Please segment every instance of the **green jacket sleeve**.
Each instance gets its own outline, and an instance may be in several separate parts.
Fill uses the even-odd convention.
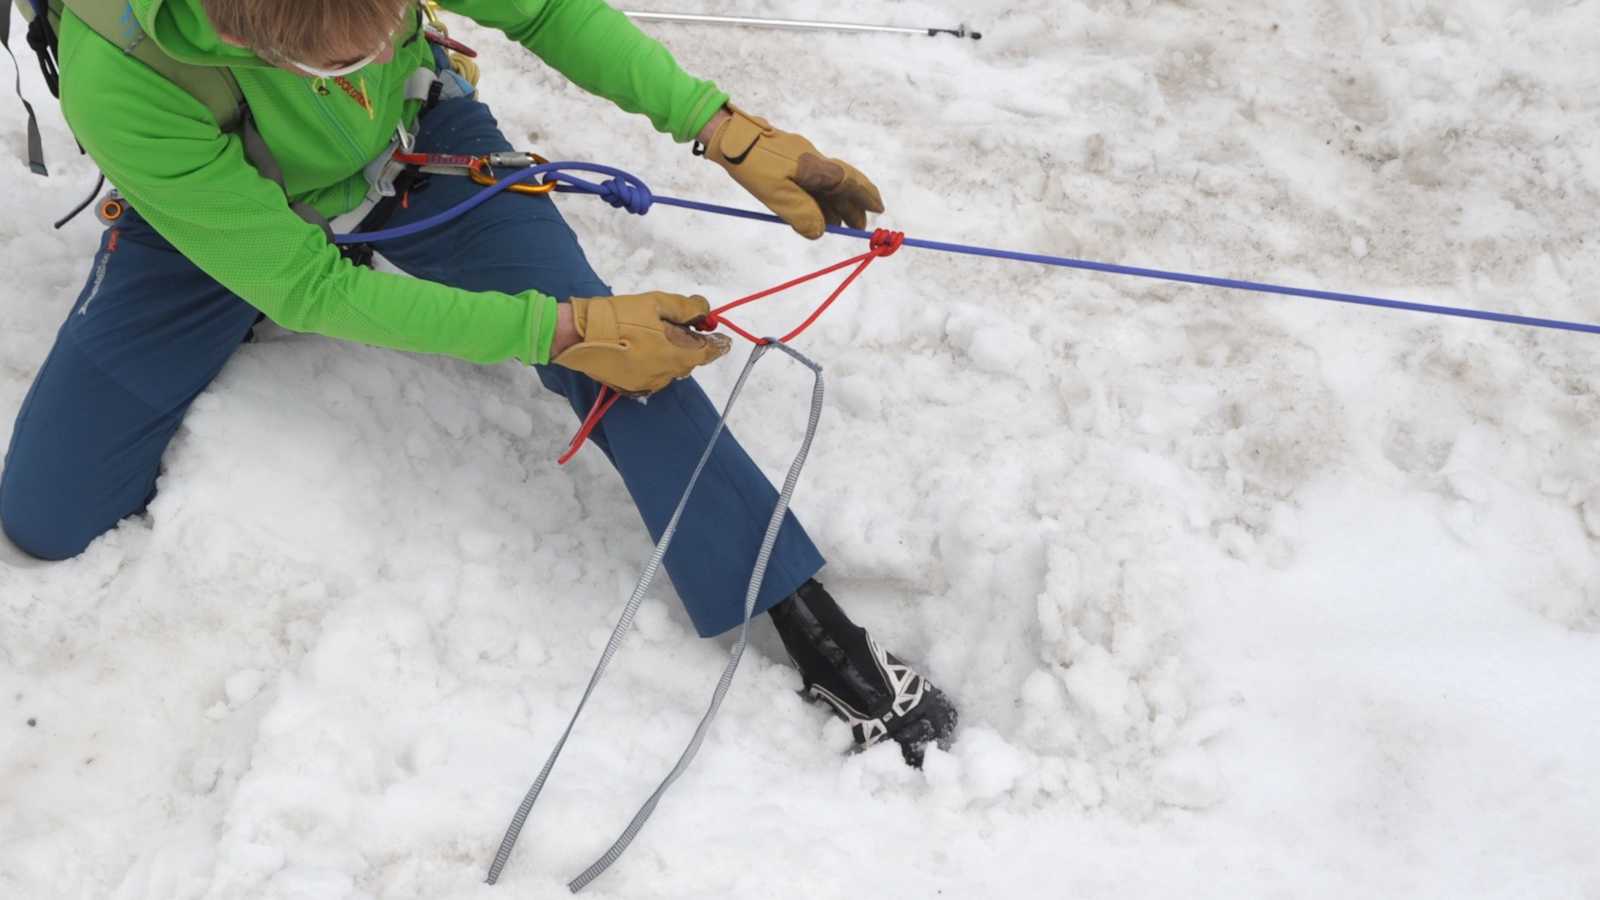
[[[644,34],[625,15],[600,0],[441,0],[442,7],[505,33],[583,89],[612,101],[627,112],[646,114],[656,129],[681,142],[692,140],[729,98],[714,83],[689,76],[661,44]]]
[[[184,91],[91,32],[75,17],[67,16],[62,29],[62,109],[76,137],[134,208],[187,259],[285,328],[404,350],[444,354],[483,364],[516,358],[526,363],[547,363],[556,320],[555,299],[532,291],[519,295],[466,291],[427,281],[352,266],[318,229],[292,213],[280,188],[257,173],[244,157],[239,137],[222,133],[204,107]]]

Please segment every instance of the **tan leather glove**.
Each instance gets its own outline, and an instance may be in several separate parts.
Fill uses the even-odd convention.
[[[763,118],[751,116],[729,104],[730,117],[718,127],[703,150],[706,157],[721,166],[742,186],[805,237],[815,240],[823,234],[826,225],[844,224],[857,229],[865,228],[867,212],[882,213],[885,209],[877,187],[859,171],[845,162],[823,156],[810,141],[799,135],[778,130]]]
[[[700,335],[682,327],[709,314],[709,304],[705,297],[652,292],[635,295],[572,299],[573,326],[582,340],[555,357],[552,362],[584,373],[622,393],[634,395],[649,394],[668,386],[673,380],[687,377],[695,367],[713,361],[727,353],[731,343],[726,335]]]

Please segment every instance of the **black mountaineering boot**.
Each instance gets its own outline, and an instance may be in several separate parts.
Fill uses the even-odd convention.
[[[865,630],[851,622],[819,582],[810,579],[792,595],[769,611],[786,649],[802,675],[805,694],[811,699],[826,702],[851,728],[858,750],[890,738],[899,743],[906,763],[920,768],[927,744],[947,746],[959,715],[947,697],[913,668],[880,648]]]

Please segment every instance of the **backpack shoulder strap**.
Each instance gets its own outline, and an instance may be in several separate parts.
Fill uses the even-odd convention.
[[[223,132],[237,131],[243,124],[246,114],[245,100],[236,79],[227,67],[199,66],[181,62],[168,55],[148,36],[134,15],[129,0],[48,0],[51,24],[58,29],[63,9],[69,10],[100,36],[161,74],[201,102],[213,116]]]
[[[190,65],[171,57],[148,36],[134,15],[129,0],[22,0],[48,6],[50,25],[58,34],[60,19],[64,11],[70,11],[103,38],[164,76],[203,104],[212,115],[223,133],[240,133],[246,158],[262,175],[287,191],[281,168],[254,126],[243,92],[229,67]],[[331,234],[325,219],[306,203],[295,203],[291,208],[304,219],[318,225]]]

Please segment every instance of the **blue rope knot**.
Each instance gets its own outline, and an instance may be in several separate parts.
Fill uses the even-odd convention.
[[[613,207],[624,209],[635,215],[643,215],[649,212],[654,202],[654,197],[647,185],[633,176],[618,176],[607,180],[600,185],[599,196]]]

